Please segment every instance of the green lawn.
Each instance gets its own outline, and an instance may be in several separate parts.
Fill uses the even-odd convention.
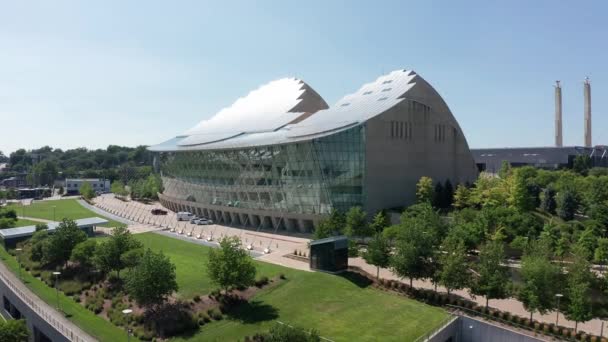
[[[16,223],[15,227],[19,227],[35,225],[39,223],[41,222],[39,222],[30,220],[22,219],[18,219]]]
[[[99,217],[100,215],[87,209],[78,203],[76,199],[61,199],[63,200],[41,201],[36,201],[30,205],[23,206],[19,204],[11,206],[18,212],[16,213],[20,216],[38,218],[49,220],[55,220],[59,221],[64,218],[75,219],[79,219],[93,217]],[[122,224],[116,221],[106,218],[104,218],[111,222],[102,226],[110,227],[114,227]]]
[[[287,276],[287,280],[277,286],[263,290],[253,298],[251,305],[242,308],[235,317],[204,325],[196,335],[175,341],[229,341],[242,340],[244,336],[268,329],[277,320],[306,328],[316,328],[321,335],[336,341],[391,341],[411,341],[440,324],[448,315],[441,309],[393,294],[367,287],[361,287],[354,282],[343,277],[321,273],[299,271],[262,262],[255,262],[260,276],[265,275],[270,277],[282,273]],[[156,250],[162,250],[175,263],[180,297],[189,298],[196,294],[205,294],[214,288],[207,278],[204,265],[210,248],[152,233],[135,235],[146,246]]]
[[[72,321],[85,331],[101,341],[127,341],[126,332],[88,310],[83,306],[70,298],[65,296],[60,291],[59,296],[59,304],[62,310],[68,317]],[[57,300],[55,289],[49,287],[44,283],[27,272],[21,272],[23,278],[28,288],[51,306],[56,306]],[[17,276],[18,273],[18,265],[16,259],[9,254],[4,248],[0,248],[0,257],[3,263],[9,267]]]

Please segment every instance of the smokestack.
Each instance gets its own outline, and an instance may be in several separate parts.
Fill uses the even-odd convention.
[[[562,128],[562,93],[559,79],[558,81],[557,79],[555,87],[555,147],[563,147]]]
[[[585,128],[584,135],[584,139],[585,147],[592,147],[592,130],[591,107],[591,95],[590,82],[588,77],[586,77],[584,83],[584,124]]]

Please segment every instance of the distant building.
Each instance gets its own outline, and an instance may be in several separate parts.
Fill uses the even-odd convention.
[[[19,199],[41,199],[45,197],[50,197],[51,195],[51,189],[48,187],[38,187],[36,188],[20,188],[16,190],[16,198]]]
[[[570,147],[531,147],[471,149],[478,171],[482,172],[497,173],[500,169],[503,161],[508,161],[513,167],[528,166],[533,166],[545,169],[549,169],[572,168],[574,159],[580,155],[591,156],[592,166],[603,167],[608,167],[608,146],[602,146],[590,147],[572,146]]]
[[[66,178],[65,183],[65,193],[69,195],[79,195],[81,186],[85,183],[89,183],[92,187],[95,192],[101,193],[105,193],[110,191],[110,180],[105,179],[89,178],[79,179],[71,178]]]
[[[24,177],[18,176],[14,176],[16,177],[10,177],[0,181],[0,186],[2,186],[8,188],[19,188],[24,187],[26,186],[26,182]]]

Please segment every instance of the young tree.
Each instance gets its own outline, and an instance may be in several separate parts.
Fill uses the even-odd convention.
[[[443,200],[444,208],[447,209],[451,208],[452,205],[454,200],[454,189],[452,184],[450,180],[448,178],[445,182],[444,186],[443,195]]]
[[[453,207],[459,210],[467,207],[468,205],[469,198],[470,192],[468,188],[462,184],[459,184],[457,187],[453,197]]]
[[[591,264],[587,261],[586,252],[579,248],[575,250],[574,261],[569,267],[568,271],[566,295],[568,302],[565,312],[565,316],[570,320],[575,321],[575,332],[577,331],[578,323],[587,321],[593,318],[591,299],[591,282],[593,279],[593,275],[590,270]]]
[[[390,222],[387,217],[385,212],[381,210],[374,217],[371,224],[370,223],[370,227],[373,233],[382,233],[386,227],[387,228],[390,224]]]
[[[586,176],[588,172],[592,165],[592,162],[590,157],[586,155],[580,155],[576,156],[573,162],[573,170],[578,173],[584,176]]]
[[[416,186],[416,193],[417,203],[432,203],[433,198],[434,194],[433,185],[433,181],[431,178],[423,176],[421,177]]]
[[[555,295],[559,286],[560,268],[553,264],[546,255],[541,255],[530,252],[535,248],[530,248],[527,254],[522,258],[521,271],[523,284],[518,293],[518,298],[530,313],[530,320],[532,320],[533,314],[536,311],[543,314],[552,309],[555,304]]]
[[[445,207],[444,196],[444,188],[442,183],[441,182],[437,182],[434,189],[432,199],[432,203],[433,207],[440,209],[444,208]]]
[[[255,282],[256,270],[251,257],[248,252],[241,248],[241,241],[236,237],[226,237],[220,241],[220,248],[211,250],[209,256],[207,265],[209,277],[213,283],[224,289],[225,293],[228,293],[230,287],[245,287],[250,286]]]
[[[599,238],[597,241],[597,246],[594,252],[594,262],[596,262],[601,265],[602,273],[603,273],[605,269],[605,265],[608,263],[608,238]]]
[[[43,246],[47,247],[43,249],[44,260],[48,263],[65,263],[69,260],[73,250],[76,245],[88,239],[87,236],[77,225],[74,220],[67,219],[63,219],[53,234],[49,238],[49,243]]]
[[[11,320],[0,320],[0,341],[13,342],[29,342],[29,331],[26,325],[26,321],[22,319],[16,320],[9,319]]]
[[[486,308],[488,307],[489,299],[501,299],[509,297],[509,291],[510,277],[508,268],[504,266],[506,259],[502,242],[497,240],[491,240],[481,247],[478,261],[474,268],[476,275],[471,286],[471,292],[475,295],[480,295],[486,297]]]
[[[389,266],[390,258],[390,246],[387,240],[380,233],[376,233],[375,237],[370,241],[367,247],[367,251],[363,255],[364,260],[368,263],[377,267],[377,279],[379,279],[379,271],[381,267],[385,268]]]
[[[345,217],[345,235],[351,237],[355,236],[364,237],[372,235],[367,221],[367,214],[363,211],[361,207],[358,206],[350,208]]]
[[[548,187],[543,190],[542,194],[541,199],[540,209],[547,213],[554,214],[556,209],[555,192],[552,188]]]
[[[559,217],[567,221],[572,220],[574,217],[575,212],[578,206],[578,201],[575,194],[569,189],[564,190],[559,192],[556,197],[556,201],[557,209],[556,211]]]
[[[161,252],[154,252],[148,248],[143,254],[139,262],[126,276],[126,289],[128,294],[140,305],[148,308],[162,304],[171,293],[178,290],[178,285],[176,281],[175,265],[171,263],[170,259]]]
[[[422,213],[414,213],[404,212],[396,239],[395,253],[391,256],[390,265],[394,273],[403,278],[407,276],[410,280],[410,286],[413,286],[413,279],[419,279],[429,277],[430,264],[438,234],[430,216],[425,213],[423,208],[421,208]],[[429,208],[433,213],[431,206],[426,203],[425,208]]]
[[[120,279],[120,270],[124,269],[126,266],[121,257],[125,253],[133,249],[137,249],[142,247],[142,245],[137,239],[136,241],[126,227],[115,227],[112,232],[112,236],[107,240],[99,244],[96,250],[94,261],[97,267],[106,272],[112,271],[113,270],[117,272],[117,275]]]
[[[314,235],[315,239],[327,238],[327,237],[339,235],[343,233],[345,229],[345,217],[343,213],[336,209],[332,209],[330,213],[329,217],[321,221],[315,228]]]
[[[144,252],[142,248],[136,248],[127,251],[122,254],[120,258],[125,268],[131,269],[135,267],[140,263],[142,258],[144,254]]]
[[[506,179],[511,173],[511,166],[509,162],[507,160],[503,160],[501,164],[501,167],[498,174],[501,179]]]
[[[95,192],[92,187],[90,183],[86,182],[84,182],[81,186],[79,190],[81,197],[82,195],[85,199],[89,200],[95,197]]]
[[[126,190],[125,185],[122,181],[118,180],[115,180],[111,185],[111,189],[110,191],[115,194],[120,196],[124,196],[128,195],[128,191]]]
[[[74,247],[72,251],[70,260],[74,262],[78,262],[82,267],[86,268],[90,268],[93,264],[93,260],[94,256],[97,246],[97,241],[93,239],[88,239],[84,241],[79,243]]]
[[[469,273],[469,266],[467,258],[466,249],[463,241],[448,238],[444,243],[444,252],[439,257],[439,283],[445,287],[449,296],[452,290],[456,290],[464,288],[468,285],[470,276]]]

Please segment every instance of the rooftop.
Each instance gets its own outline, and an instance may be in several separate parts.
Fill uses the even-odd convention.
[[[36,230],[35,224],[31,226],[25,226],[21,227],[4,229],[0,229],[0,238],[7,239],[33,235]],[[75,220],[75,222],[79,228],[83,228],[91,226],[95,226],[107,223],[110,221],[97,217],[91,217],[89,218],[79,219]],[[55,231],[61,222],[47,222],[48,231]]]

